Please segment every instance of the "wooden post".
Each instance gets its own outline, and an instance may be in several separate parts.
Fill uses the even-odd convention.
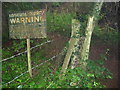
[[[76,44],[78,40],[77,37],[76,37],[80,27],[80,22],[78,20],[74,19],[72,21],[72,31],[71,38],[69,42],[69,45],[66,56],[65,57],[64,61],[61,72],[64,73],[65,73],[67,68],[68,68],[68,64],[69,64],[72,53],[73,52],[75,48],[75,44]]]
[[[28,62],[28,69],[30,76],[31,78],[32,76],[32,72],[31,65],[31,61],[30,48],[30,39],[27,39],[27,50]]]

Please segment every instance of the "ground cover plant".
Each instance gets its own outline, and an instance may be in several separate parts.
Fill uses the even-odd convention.
[[[86,37],[85,32],[87,25],[88,20],[90,12],[92,11],[85,11],[89,8],[95,4],[86,3],[85,5],[91,6],[86,8],[84,8],[83,7],[85,7],[83,2],[81,6],[81,3],[63,3],[56,2],[52,3],[4,3],[3,6],[4,11],[3,12],[3,18],[5,19],[4,24],[5,25],[3,34],[2,39],[3,37],[2,56],[2,87],[5,88],[45,88],[43,89],[50,88],[106,88],[111,87],[107,84],[103,84],[103,80],[111,80],[110,83],[114,78],[118,77],[115,73],[116,69],[111,68],[112,64],[114,64],[114,67],[117,67],[117,63],[113,62],[116,60],[117,62],[117,53],[116,55],[117,49],[117,44],[119,40],[119,37],[117,28],[110,26],[113,24],[107,24],[103,25],[102,23],[105,23],[104,18],[105,20],[105,14],[98,17],[98,23],[96,23],[93,33],[90,49],[89,59],[86,60],[87,66],[85,71],[79,64],[76,68],[72,69],[70,65],[68,67],[65,74],[61,80],[60,76],[62,75],[61,72],[62,67],[67,50],[69,46],[69,41],[71,37],[72,27],[72,19],[76,19],[81,22],[80,23],[80,28],[78,33],[79,33],[81,37]],[[11,12],[27,10],[37,10],[40,8],[46,8],[47,10],[46,14],[47,20],[46,24],[47,26],[47,38],[43,39],[32,39],[30,40],[31,44],[31,47],[50,41],[52,42],[50,42],[37,47],[31,50],[31,64],[33,69],[32,70],[33,77],[30,77],[28,72],[28,67],[27,54],[25,53],[19,55],[7,60],[4,60],[14,55],[16,55],[22,52],[26,51],[27,46],[26,45],[26,40],[22,39],[20,40],[16,39],[18,40],[9,39],[8,36],[9,29],[8,28],[9,26],[7,22],[8,20],[8,11]],[[78,9],[76,8],[79,8],[82,7],[84,10]],[[117,84],[117,83],[113,81],[112,83]],[[102,9],[105,9],[105,5],[104,8]],[[10,8],[7,7],[10,6]],[[112,20],[115,21],[115,19]],[[113,23],[115,22],[110,22]]]

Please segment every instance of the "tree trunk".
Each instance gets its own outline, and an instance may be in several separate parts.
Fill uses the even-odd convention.
[[[89,52],[91,40],[92,33],[95,25],[96,22],[97,24],[97,18],[99,15],[103,2],[97,2],[95,5],[94,9],[92,14],[94,15],[90,16],[89,15],[88,22],[86,29],[85,34],[86,35],[85,38],[82,48],[83,49],[79,52],[81,52],[80,55],[80,63],[83,69],[86,69],[86,64],[87,66],[86,60],[87,60],[89,56]]]

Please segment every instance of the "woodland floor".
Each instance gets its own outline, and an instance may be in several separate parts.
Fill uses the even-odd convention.
[[[118,70],[118,63],[120,63],[118,59],[118,44],[116,43],[111,42],[110,40],[107,42],[100,39],[98,39],[94,37],[93,36],[91,45],[90,50],[90,54],[89,58],[93,60],[98,60],[100,56],[100,55],[105,53],[107,49],[110,49],[109,53],[108,53],[106,62],[105,63],[105,67],[109,69],[113,74],[113,79],[111,79],[101,80],[102,83],[108,87],[106,88],[117,88],[119,87],[118,83],[118,79],[120,76],[117,74],[119,73]],[[52,40],[54,40],[53,42],[45,45],[43,45],[41,49],[44,48],[45,50],[45,55],[43,55],[47,58],[51,58],[51,57],[60,53],[64,47],[66,43],[66,41],[69,41],[69,38],[66,37],[59,34],[53,33],[48,33],[48,37]],[[62,4],[63,6],[58,7],[57,6],[56,11],[66,12],[70,12],[72,10],[73,12],[72,8],[69,8],[70,3],[65,3],[67,4]],[[57,60],[53,61],[51,66],[49,67],[51,68],[53,67],[55,71],[56,67],[55,69],[54,67],[58,65],[55,63],[60,62],[62,61],[55,61]],[[5,47],[12,46],[12,40],[8,40],[10,41],[6,43],[3,45]],[[84,8],[80,8],[83,10],[78,10],[82,12],[79,13],[88,12],[85,10],[90,10],[88,9],[84,10],[82,9]],[[108,16],[108,20],[111,16],[112,20],[109,22],[113,21],[114,22],[113,18],[111,15],[109,18]],[[36,71],[32,73],[34,74],[35,76]],[[105,10],[109,12],[111,10]],[[68,11],[65,9],[68,8]],[[111,24],[113,24],[112,22]],[[71,4],[72,6],[72,3]]]
[[[108,68],[109,71],[113,73],[113,79],[109,79],[101,80],[102,83],[108,87],[106,88],[116,88],[120,87],[118,85],[118,62],[119,64],[118,59],[118,45],[117,43],[113,43],[109,41],[107,42],[103,40],[97,39],[93,37],[92,39],[93,43],[92,41],[90,49],[90,54],[89,58],[93,60],[98,60],[100,57],[100,55],[105,53],[107,49],[109,49],[108,56],[107,54],[107,59],[104,66],[107,68]],[[69,39],[57,34],[50,34],[48,35],[51,39],[55,40],[55,41],[51,43],[50,47],[52,48],[47,51],[51,53],[47,54],[49,53],[46,53],[48,57],[51,56],[58,54],[63,48],[65,46],[65,42],[69,40]]]
[[[118,44],[116,43],[108,42],[98,39],[97,39],[93,37],[92,40],[91,46],[90,49],[90,54],[89,58],[93,60],[98,60],[100,57],[100,55],[105,53],[107,49],[109,49],[108,56],[107,54],[107,59],[105,63],[105,67],[109,69],[111,73],[112,71],[113,75],[113,79],[109,79],[101,80],[102,83],[108,87],[106,88],[117,88],[119,87],[118,82],[118,76],[119,78],[118,73],[119,73],[118,70],[118,62],[119,64],[118,57]],[[70,39],[66,37],[59,34],[53,33],[48,33],[48,37],[52,40],[54,40],[54,41],[47,45],[47,44],[42,46],[42,48],[46,49],[45,50],[45,54],[44,56],[48,58],[49,58],[60,53],[65,46],[67,40],[68,42],[69,40]],[[62,61],[57,61],[55,60],[52,64],[51,62],[52,66],[49,67],[54,69],[55,72],[56,70],[56,68],[53,68],[57,66],[57,64],[55,63],[60,62]],[[11,43],[7,43],[7,47],[9,45],[11,45]]]
[[[90,59],[94,60],[98,60],[98,59],[102,53],[104,54],[105,53],[107,49],[109,49],[108,56],[107,54],[107,59],[104,66],[107,68],[108,68],[109,71],[113,73],[113,79],[108,79],[100,81],[109,88],[118,88],[119,87],[118,82],[119,77],[118,73],[119,74],[118,70],[118,66],[119,62],[118,59],[118,43],[109,42],[111,41],[106,42],[102,40],[98,40],[93,38],[93,39],[95,43],[92,43],[90,49]]]

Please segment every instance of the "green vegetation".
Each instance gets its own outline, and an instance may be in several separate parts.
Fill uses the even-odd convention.
[[[34,77],[30,78],[29,73],[25,73],[25,74],[9,84],[5,85],[8,82],[12,80],[17,76],[27,71],[28,70],[27,63],[27,57],[26,53],[21,55],[13,58],[7,61],[3,62],[2,63],[2,80],[3,88],[103,88],[107,86],[100,84],[100,79],[112,79],[112,73],[110,73],[108,69],[104,67],[105,59],[106,61],[106,56],[103,54],[99,60],[87,60],[87,71],[84,70],[80,67],[79,66],[74,69],[70,69],[70,67],[69,67],[65,76],[63,79],[59,79],[61,68],[61,64],[56,70],[50,67],[54,66],[53,65],[53,63],[56,65],[53,61],[48,62],[34,69],[33,70],[33,76]],[[54,11],[48,10],[46,14],[47,18],[47,32],[51,32],[55,34],[59,34],[64,37],[70,37],[71,33],[71,21],[73,18],[77,18],[80,22],[81,26],[80,27],[80,32],[79,32],[81,36],[85,36],[84,34],[86,27],[88,16],[87,14],[83,14],[76,16],[76,12],[60,13]],[[9,40],[5,38],[8,38],[8,24],[6,24],[9,12],[21,11],[30,10],[39,10],[39,9],[41,5],[41,8],[43,3],[29,3],[25,2],[27,3],[9,3],[3,4],[4,8],[5,22],[3,37],[5,44]],[[119,38],[117,29],[115,29],[111,27],[106,25],[105,27],[98,25],[96,25],[93,33],[93,37],[96,38],[107,41],[112,41],[116,43],[117,42]],[[26,40],[11,40],[12,44],[6,47],[5,48],[3,44],[2,54],[2,58],[4,59],[16,54],[20,52],[22,52],[26,50]],[[32,67],[33,67],[49,59],[51,57],[45,57],[46,52],[49,52],[45,49],[48,48],[46,49],[52,48],[48,45],[43,46],[45,47],[39,47],[32,50],[31,51],[31,55]],[[49,37],[46,39],[38,40],[32,39],[31,42],[31,47],[39,44],[49,39]],[[62,4],[57,2],[55,3],[51,3],[52,7],[58,7]],[[66,47],[70,46],[67,43]],[[97,17],[101,19],[103,18],[101,17]],[[53,47],[53,48],[57,48],[58,47]]]
[[[61,3],[62,2],[53,2],[52,5],[54,7],[59,7]]]
[[[80,67],[78,67],[74,69],[67,69],[66,75],[61,79],[60,78],[60,70],[61,72],[60,68],[55,74],[50,73],[52,74],[48,74],[51,75],[47,78],[45,79],[47,79],[46,86],[48,86],[50,88],[82,88],[80,87],[85,88],[105,88],[106,86],[101,84],[99,81],[101,79],[112,79],[112,73],[110,73],[108,69],[103,66],[105,62],[106,58],[106,56],[105,55],[101,55],[101,58],[100,59],[95,61],[91,60],[87,60],[87,71],[84,70]]]
[[[47,12],[47,28],[48,32],[55,32],[66,36],[70,36],[71,30],[71,22],[72,18],[76,17],[75,16],[75,14],[73,13],[57,13],[53,12],[55,13]]]
[[[14,58],[6,62],[3,62],[3,69],[2,67],[3,72],[3,87],[6,88],[20,87],[25,88],[45,88],[81,88],[79,87],[86,88],[101,88],[106,87],[100,83],[99,80],[99,79],[106,78],[112,78],[111,74],[103,65],[106,58],[104,55],[98,60],[96,62],[92,60],[87,60],[88,62],[87,72],[82,69],[83,68],[78,67],[74,69],[68,69],[67,72],[66,76],[61,80],[59,79],[60,73],[60,68],[59,66],[59,70],[56,71],[54,75],[53,71],[54,72],[51,68],[49,68],[51,65],[51,63],[44,63],[46,64],[39,67],[34,70],[33,71],[35,75],[30,80],[29,74],[27,73],[24,75],[20,77],[10,84],[6,85],[4,85],[6,83],[11,80],[15,77],[26,71],[27,71],[27,57],[26,55],[22,55]],[[43,58],[44,56],[43,57],[44,50],[38,50],[38,52],[34,51],[31,52],[35,54],[32,54],[32,59],[33,65],[31,66],[34,66],[45,60],[49,59],[47,58]],[[4,49],[3,55],[11,56],[6,54],[5,50]],[[10,51],[9,54],[11,54]],[[35,52],[37,53],[34,53]]]
[[[37,82],[37,79],[39,83],[39,80],[41,84],[42,82],[40,80],[44,79],[45,70],[47,70],[50,64],[51,63],[47,63],[43,66],[38,67],[37,69],[33,69],[34,74],[34,78],[32,79],[28,78],[29,76],[29,74],[27,73],[19,78],[18,78],[13,82],[10,84],[5,85],[5,83],[9,82],[10,81],[21,74],[27,71],[28,70],[27,65],[27,56],[26,54],[22,54],[22,55],[15,57],[7,61],[3,62],[2,72],[3,76],[2,74],[3,82],[2,80],[3,86],[3,88],[9,88],[16,87],[20,85],[21,85],[27,88],[28,87],[33,88],[31,87],[35,87],[30,85],[34,85],[32,83],[33,80]],[[13,44],[15,46],[11,47],[10,47],[3,49],[3,58],[6,58],[11,56],[14,55],[15,52],[17,52],[17,53],[22,51],[26,51],[23,49],[27,46],[26,45],[24,40],[20,40],[22,41],[18,41],[20,42],[18,43],[14,41]],[[48,58],[44,57],[44,55],[45,51],[43,47],[42,51],[39,46],[38,48],[31,51],[32,56],[31,61],[32,59],[32,67],[33,67],[45,61],[46,60],[48,60]],[[46,40],[41,41],[43,42]],[[37,42],[34,43],[38,44]],[[23,45],[24,47],[24,48],[22,47]],[[20,45],[21,47],[18,46]],[[36,76],[37,74],[37,78]],[[27,85],[26,83],[27,81]]]
[[[117,43],[119,39],[118,30],[115,29],[111,27],[106,25],[106,27],[102,28],[101,27],[97,25],[94,30],[93,34],[94,34],[96,38],[98,38],[102,40],[109,41],[113,41],[113,43]]]

